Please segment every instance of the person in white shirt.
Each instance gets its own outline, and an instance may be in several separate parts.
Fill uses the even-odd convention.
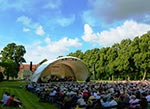
[[[3,95],[3,101],[2,99],[3,103],[3,106],[6,106],[6,104],[9,98],[10,98],[10,94],[7,92],[6,91]]]

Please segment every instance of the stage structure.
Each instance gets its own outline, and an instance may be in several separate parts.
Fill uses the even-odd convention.
[[[35,72],[31,77],[31,81],[34,82],[38,82],[40,80],[47,82],[52,79],[53,76],[55,76],[59,78],[60,79],[70,78],[71,76],[72,80],[78,81],[76,80],[82,81],[86,80],[90,74],[88,69],[84,62],[78,58],[70,56],[64,56],[66,57],[61,57],[56,59],[52,61],[48,61],[39,66]]]

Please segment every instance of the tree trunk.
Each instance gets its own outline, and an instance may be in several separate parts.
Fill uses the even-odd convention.
[[[143,75],[142,81],[144,81],[146,77],[147,72],[146,69]]]
[[[9,80],[9,76],[7,76],[6,79]]]
[[[112,74],[112,81],[114,81],[114,76]]]
[[[111,77],[108,77],[109,82],[111,79]]]
[[[131,76],[127,75],[127,80],[130,81],[130,77]]]

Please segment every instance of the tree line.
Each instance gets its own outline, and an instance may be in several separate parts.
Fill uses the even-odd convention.
[[[88,68],[91,73],[89,76],[90,79],[107,80],[142,80],[149,79],[150,77],[150,32],[147,33],[139,37],[138,36],[133,39],[133,40],[129,39],[125,39],[118,43],[113,44],[111,47],[95,48],[94,48],[90,50],[85,50],[87,51],[83,52],[80,50],[78,50],[74,52],[68,54],[68,56],[74,56],[80,58],[86,64]],[[7,78],[8,79],[10,78],[8,77],[17,78],[20,66],[22,63],[26,62],[23,56],[26,52],[25,47],[22,45],[17,45],[14,43],[10,43],[0,51],[0,68],[4,68],[5,69],[3,73]],[[0,81],[3,76],[1,72],[0,73]],[[48,60],[44,59],[39,65]]]
[[[116,43],[114,44],[110,47],[96,48],[83,52],[80,50],[78,50],[74,52],[68,54],[68,56],[74,56],[79,58],[85,62],[91,73],[91,79],[106,80],[141,80],[150,79],[150,32],[147,32],[147,33],[139,37],[140,36],[135,37],[133,40],[129,39],[125,39],[120,42],[121,43]]]

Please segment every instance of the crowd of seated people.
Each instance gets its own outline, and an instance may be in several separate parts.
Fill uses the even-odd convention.
[[[22,107],[22,104],[20,99],[19,98],[15,98],[15,95],[10,95],[10,93],[6,92],[5,92],[2,97],[2,98],[1,102],[3,107]]]
[[[41,82],[43,83],[44,82],[48,83],[47,82],[49,83],[50,82],[58,82],[71,81],[75,81],[74,77],[70,76],[67,76],[63,78],[61,78],[55,75],[51,75],[51,77],[46,81],[42,81],[41,77],[38,81],[38,82],[42,83]]]
[[[70,81],[74,81],[73,77],[71,76],[67,76],[63,78],[60,78],[54,75],[52,75],[48,82],[59,82]]]
[[[82,83],[74,82],[61,82],[41,83],[31,83],[26,86],[27,90],[33,93],[37,94],[37,95],[40,99],[40,101],[47,102],[49,102],[57,106],[59,106],[63,109],[80,109],[78,108],[87,109],[137,109],[147,109],[148,106],[150,101],[150,82],[148,81],[116,81],[112,82],[86,82]]]

